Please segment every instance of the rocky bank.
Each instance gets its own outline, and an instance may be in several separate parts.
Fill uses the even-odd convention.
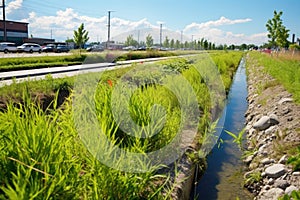
[[[294,190],[300,190],[300,171],[292,171],[292,166],[287,164],[290,150],[295,148],[300,145],[300,105],[295,104],[292,95],[285,90],[283,86],[278,83],[274,78],[264,72],[263,66],[259,66],[257,61],[247,55],[248,91],[248,97],[247,99],[249,104],[248,109],[245,115],[246,119],[247,147],[247,156],[244,160],[247,166],[247,173],[243,176],[247,182],[246,186],[254,195],[256,200],[273,200],[285,194],[289,194]]]

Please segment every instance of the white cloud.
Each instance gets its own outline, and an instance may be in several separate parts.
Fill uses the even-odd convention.
[[[195,23],[195,22],[185,27],[184,31],[188,31],[193,30],[206,28],[215,27],[226,25],[232,25],[237,24],[244,23],[252,21],[252,19],[248,18],[244,19],[241,19],[231,20],[227,18],[222,16],[223,17],[219,17],[221,18],[215,21],[210,21],[202,23]]]
[[[107,36],[107,16],[99,18],[84,16],[79,15],[78,13],[71,8],[68,8],[64,10],[57,11],[56,15],[52,16],[38,16],[35,12],[30,13],[28,18],[21,20],[29,23],[29,34],[31,34],[35,37],[44,37],[49,38],[52,30],[53,37],[59,41],[62,41],[68,38],[73,38],[73,31],[77,29],[81,23],[84,23],[86,29],[89,33],[90,41],[105,41]],[[111,31],[112,37],[116,36],[125,32],[131,31],[139,29],[152,28],[157,27],[148,22],[146,18],[142,19],[138,21],[131,21],[118,18],[111,18]]]
[[[89,32],[90,41],[106,41],[107,37],[107,15],[99,18],[79,15],[76,11],[71,8],[66,8],[68,9],[58,11],[52,16],[38,16],[35,12],[30,13],[28,18],[23,20],[29,23],[29,34],[31,34],[35,37],[41,37],[50,38],[50,35],[58,41],[64,41],[65,39],[73,37],[73,31],[77,29],[81,23],[84,23],[85,27]],[[225,17],[222,17],[215,21],[209,21],[198,24],[199,23],[192,23],[184,28],[184,34],[183,41],[191,41],[191,35],[194,35],[194,39],[205,38],[217,44],[235,44],[248,43],[261,44],[267,41],[266,33],[260,33],[252,35],[248,35],[222,30],[222,26],[226,25],[228,26],[236,24],[246,23],[252,21],[249,18],[232,20]],[[111,18],[111,39],[121,42],[125,41],[127,36],[131,34],[140,41],[145,40],[146,35],[151,34],[157,43],[159,40],[159,24],[152,24],[145,18],[137,21],[133,21],[116,18]],[[163,39],[167,36],[171,39],[181,39],[181,32],[169,30],[169,29],[163,26]]]
[[[22,7],[23,1],[24,0],[14,0],[16,1],[12,1],[6,5],[6,13],[8,14],[14,11],[15,10],[16,10]]]
[[[225,17],[221,17],[220,19],[213,21],[209,21],[201,23],[192,23],[184,28],[184,32],[187,34],[193,35],[198,37],[199,38],[205,38],[209,40],[218,44],[235,44],[250,43],[259,45],[267,41],[267,33],[261,33],[250,35],[246,35],[242,33],[234,33],[230,31],[225,31],[221,29],[221,26],[225,26],[225,25],[229,26],[231,25],[247,23],[252,21],[253,20],[249,18],[241,19],[236,19],[232,20]]]

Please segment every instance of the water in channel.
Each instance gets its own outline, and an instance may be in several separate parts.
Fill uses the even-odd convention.
[[[237,145],[232,142],[233,138],[223,131],[227,130],[234,133],[239,133],[244,127],[245,120],[244,115],[248,105],[246,100],[247,94],[247,85],[245,67],[245,60],[242,59],[235,75],[233,81],[228,97],[226,108],[223,113],[219,122],[223,122],[224,124],[218,124],[218,127],[223,126],[219,131],[222,131],[220,137],[223,141],[219,146],[215,145],[207,159],[208,168],[196,183],[194,191],[190,199],[207,200],[234,200],[238,198],[244,200],[251,199],[251,197],[243,187],[243,164],[241,159],[242,153]]]

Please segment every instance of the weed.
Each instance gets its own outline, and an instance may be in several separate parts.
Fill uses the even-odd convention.
[[[293,166],[293,170],[296,171],[300,170],[300,146],[297,147],[297,151],[296,155],[293,156],[288,159],[287,163],[292,165]]]
[[[247,185],[251,185],[258,182],[262,180],[261,172],[254,172],[252,173],[247,176],[244,184]]]
[[[233,142],[237,144],[241,150],[242,148],[244,137],[243,137],[245,132],[245,128],[244,128],[237,134],[235,134],[229,131],[226,130],[224,131],[234,139]]]

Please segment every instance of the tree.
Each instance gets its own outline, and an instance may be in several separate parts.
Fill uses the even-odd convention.
[[[207,50],[208,48],[208,41],[206,40],[204,40],[203,45],[204,49]]]
[[[153,39],[151,35],[149,33],[146,38],[146,44],[147,48],[151,48],[149,47],[153,46]]]
[[[173,48],[175,47],[175,43],[174,39],[171,39],[170,44],[170,48],[174,49]]]
[[[170,41],[168,37],[166,35],[164,42],[163,43],[163,47],[168,48],[169,48],[170,44]]]
[[[129,35],[126,40],[125,42],[125,46],[138,46],[138,42],[137,41],[133,39],[133,35]]]
[[[180,41],[178,40],[176,40],[175,45],[175,46],[176,49],[180,49],[181,47]]]
[[[83,48],[84,44],[89,40],[88,33],[89,32],[84,29],[84,24],[82,23],[79,27],[77,31],[75,30],[74,29],[74,34],[73,38],[74,42],[79,48]]]
[[[269,33],[268,34],[269,42],[270,46],[277,48],[278,47],[287,47],[288,43],[287,37],[288,39],[289,35],[289,31],[283,24],[281,17],[283,13],[281,10],[278,14],[277,11],[274,11],[274,16],[273,18],[268,20],[266,26]]]

